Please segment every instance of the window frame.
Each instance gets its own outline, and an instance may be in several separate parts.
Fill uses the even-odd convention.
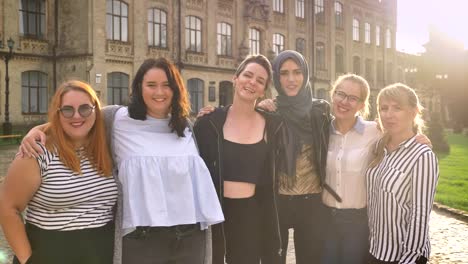
[[[147,21],[148,29],[148,46],[153,47],[159,48],[163,48],[168,49],[167,40],[167,13],[165,10],[155,7],[148,9],[148,17]],[[158,33],[159,31],[159,43],[156,43],[156,28],[159,28]],[[159,23],[156,19],[156,12],[160,13],[159,14]],[[150,11],[151,13],[151,20],[150,17]]]
[[[260,54],[261,48],[261,33],[259,29],[252,27],[250,28],[249,29],[249,54]]]
[[[334,5],[335,11],[335,27],[339,29],[344,29],[344,24],[343,9],[343,5],[341,2],[337,1],[336,0]]]
[[[305,17],[305,1],[303,0],[295,0],[295,14],[296,18],[304,19]]]
[[[281,13],[283,14],[284,12],[284,0],[273,0],[273,4],[272,9],[274,12]]]
[[[110,105],[114,104],[121,105],[127,105],[129,101],[130,78],[129,74],[127,74],[123,72],[110,72],[108,73],[107,74],[107,87],[106,85],[107,91],[106,89],[107,95],[107,104]],[[120,78],[119,85],[115,86],[113,83],[113,79],[112,77],[116,78],[116,77]],[[115,102],[115,91],[118,90],[119,94],[119,102]],[[126,86],[122,79],[122,76],[126,77],[127,83],[126,81]],[[112,97],[110,97],[110,93],[112,90]],[[126,90],[126,93],[123,91]]]
[[[316,42],[315,50],[316,62],[316,66],[318,70],[325,70],[326,68],[326,61],[325,59],[326,55],[325,44],[322,42]]]
[[[198,112],[204,105],[204,87],[205,83],[202,79],[198,78],[191,78],[187,80],[187,91],[189,95],[190,105],[191,103],[191,109],[192,113],[198,113]],[[193,99],[196,98],[196,102],[194,102]],[[196,97],[193,97],[193,95],[196,95]],[[199,102],[199,99],[201,99],[201,102]],[[193,89],[197,89],[196,91]],[[191,83],[194,82],[194,84]],[[192,86],[195,85],[197,86]]]
[[[44,72],[32,70],[30,71],[25,71],[21,73],[21,110],[22,114],[33,115],[42,115],[47,114],[48,110],[48,74]],[[32,110],[31,98],[32,90],[35,90],[36,102],[36,111]],[[36,74],[36,85],[32,84],[31,75]],[[27,85],[25,85],[25,78],[27,75]],[[27,90],[27,98],[25,98],[25,90]],[[27,99],[27,102],[24,101]]]
[[[106,0],[106,38],[113,41],[128,42],[129,40],[129,5],[125,2],[121,0]],[[116,26],[115,24],[118,20],[118,36],[116,36]],[[115,2],[119,4],[118,8],[114,7]],[[123,14],[123,10],[126,10],[126,15]]]
[[[324,25],[325,23],[325,8],[324,1],[326,0],[314,0],[314,14],[316,23],[319,24]]]
[[[365,22],[365,26],[364,28],[365,32],[365,36],[364,41],[366,44],[371,44],[371,24],[369,22]]]
[[[360,23],[359,19],[355,18],[353,18],[352,26],[353,40],[354,41],[359,42],[360,40]]]
[[[46,16],[47,8],[45,0],[18,0],[19,2],[19,10],[18,8],[19,15],[18,19],[19,23],[19,31],[20,35],[28,38],[32,38],[41,39],[45,38],[47,25]],[[29,9],[32,2],[34,7],[34,10]],[[23,6],[23,1],[26,3],[26,7]],[[31,27],[35,29],[33,33]]]
[[[203,22],[201,18],[196,16],[190,15],[189,15],[185,17],[185,33],[186,51],[190,52],[201,53],[203,52],[203,29],[202,31],[203,26]],[[194,38],[194,41],[191,40]]]
[[[283,51],[285,48],[285,36],[282,34],[278,33],[274,33],[272,37],[272,42],[273,50],[277,56],[281,51]]]
[[[222,56],[227,56],[231,57],[232,55],[232,25],[226,22],[220,22],[218,23],[217,24],[217,55]]]

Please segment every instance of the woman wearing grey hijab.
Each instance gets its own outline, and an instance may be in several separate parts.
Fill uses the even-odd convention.
[[[277,110],[284,120],[286,129],[282,142],[285,159],[277,160],[277,170],[278,206],[283,252],[287,249],[289,227],[294,229],[294,240],[296,259],[296,264],[309,263],[316,263],[321,259],[323,232],[321,193],[323,189],[331,193],[339,201],[339,197],[325,182],[325,171],[329,133],[330,115],[330,108],[328,103],[323,100],[313,99],[309,81],[309,71],[307,63],[302,55],[295,51],[287,50],[280,53],[273,62],[273,77],[275,88],[278,93],[276,100]],[[286,254],[283,254],[281,263],[285,263]]]

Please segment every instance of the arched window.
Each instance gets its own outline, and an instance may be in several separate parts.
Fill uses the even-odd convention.
[[[48,109],[48,81],[47,74],[39,71],[27,71],[21,73],[22,91],[22,114],[43,114],[47,113]]]
[[[276,33],[274,34],[273,35],[273,50],[277,56],[281,51],[285,50],[284,49],[284,36],[281,34]]]
[[[221,81],[219,85],[219,106],[226,106],[233,103],[233,83],[229,81]]]
[[[326,69],[325,58],[325,47],[324,43],[320,42],[317,42],[316,47],[316,65],[317,69]]]
[[[343,29],[344,22],[343,13],[343,4],[337,1],[335,1],[335,24],[336,28]]]
[[[121,72],[112,72],[107,75],[107,104],[110,105],[114,104],[119,105],[127,105],[129,98],[129,91],[128,93],[129,85],[129,75]]]
[[[360,57],[356,56],[353,56],[353,72],[358,75],[362,74],[361,73],[360,61]]]
[[[260,32],[259,30],[254,28],[250,28],[249,31],[249,42],[250,54],[260,54]]]
[[[188,51],[197,52],[202,52],[202,22],[200,18],[193,16],[187,16],[185,21],[186,31],[185,39],[186,43],[186,48]]]
[[[284,13],[284,0],[273,0],[273,11],[281,13]]]
[[[165,48],[167,47],[167,13],[163,10],[155,8],[150,8],[152,9],[148,9],[148,44],[149,46]]]
[[[189,94],[191,105],[192,112],[196,113],[203,107],[204,99],[204,84],[203,80],[196,78],[192,78],[187,81],[187,86]]]
[[[24,36],[35,38],[43,38],[46,31],[46,4],[45,0],[19,0],[19,26],[20,34]]]
[[[106,0],[106,23],[107,39],[112,40],[127,42],[128,40],[128,4],[122,1],[118,0]]]
[[[340,75],[344,73],[345,72],[344,63],[344,50],[342,46],[338,45],[336,45],[335,48],[335,58],[336,74]]]
[[[305,49],[306,43],[305,39],[301,38],[297,38],[296,41],[296,51],[302,54],[303,55],[305,55]]]
[[[372,59],[366,59],[365,62],[365,77],[369,83],[373,81],[373,63]]]
[[[230,24],[223,22],[217,24],[217,54],[219,55],[228,56],[232,56],[232,28]]]

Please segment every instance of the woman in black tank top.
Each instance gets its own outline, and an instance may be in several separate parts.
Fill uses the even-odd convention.
[[[263,97],[271,78],[271,66],[268,60],[261,55],[247,57],[239,66],[233,79],[234,89],[234,97],[232,106],[218,109],[211,114],[199,119],[195,125],[195,132],[200,148],[200,154],[205,161],[211,173],[219,194],[225,217],[225,223],[213,227],[213,264],[224,264],[224,260],[229,264],[256,264],[260,263],[262,247],[262,213],[267,206],[263,206],[264,197],[260,198],[258,193],[262,186],[272,182],[268,179],[267,166],[270,150],[266,130],[267,123],[265,117],[255,109],[257,99]]]

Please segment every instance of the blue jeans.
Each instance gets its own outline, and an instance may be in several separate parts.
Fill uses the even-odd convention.
[[[324,253],[322,257],[322,263],[325,264],[331,263],[336,264],[342,263],[351,264],[359,264],[366,263],[369,250],[369,237],[367,211],[366,208],[360,209],[339,209],[326,207],[325,212],[325,216],[327,219],[327,233],[324,246]]]

